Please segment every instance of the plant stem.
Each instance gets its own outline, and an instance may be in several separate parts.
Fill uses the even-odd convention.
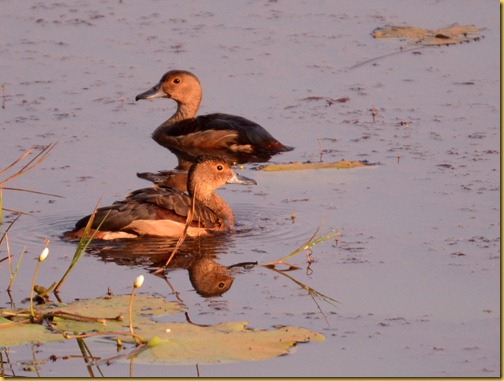
[[[134,336],[133,321],[132,314],[133,298],[135,293],[136,287],[133,287],[133,288],[130,299],[129,310],[129,323],[130,331],[133,337],[135,338]],[[136,342],[136,339],[135,340]]]
[[[30,295],[30,317],[33,319],[35,316],[33,305],[34,289],[37,275],[40,264],[40,261],[37,261],[32,283]]]
[[[65,280],[84,252],[85,252],[89,245],[93,240],[95,236],[98,232],[101,226],[105,220],[108,216],[109,211],[91,235],[89,235],[94,218],[100,202],[102,198],[100,198],[94,209],[82,235],[71,262],[68,268],[61,279],[56,286],[54,290],[55,293],[58,293],[60,288]]]
[[[25,246],[22,251],[19,259],[16,266],[14,273],[12,273],[12,265],[10,265],[10,282],[8,286],[7,291],[10,291],[13,283],[16,278],[20,268],[21,262],[25,253],[26,253],[26,246]]]

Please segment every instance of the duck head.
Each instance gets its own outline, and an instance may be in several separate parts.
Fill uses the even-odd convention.
[[[195,162],[191,167],[188,174],[188,191],[190,195],[194,195],[199,199],[203,199],[207,196],[213,193],[215,189],[226,184],[257,185],[256,181],[241,175],[234,171],[226,160],[218,157],[208,155],[204,155],[197,158]]]
[[[159,82],[152,88],[134,97],[136,101],[143,99],[169,98],[174,100],[180,104],[196,104],[198,108],[202,97],[202,91],[200,83],[197,77],[190,72],[182,70],[172,70],[164,74]]]

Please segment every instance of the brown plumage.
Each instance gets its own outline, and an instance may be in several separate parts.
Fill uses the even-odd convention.
[[[246,185],[257,184],[254,180],[242,176],[234,172],[226,160],[210,156],[205,156],[197,159],[190,169],[188,174],[187,185],[188,193],[184,193],[179,190],[160,185],[131,192],[124,200],[115,202],[110,206],[99,208],[96,213],[91,229],[97,229],[100,223],[103,222],[95,238],[101,239],[134,238],[140,236],[179,237],[184,230],[188,214],[194,201],[194,212],[187,231],[187,235],[192,236],[206,234],[211,231],[232,231],[234,224],[234,217],[231,209],[226,202],[213,191],[224,184],[242,184]],[[77,222],[73,230],[65,233],[64,237],[68,239],[76,239],[81,237],[90,217],[86,216]]]
[[[195,157],[205,153],[227,156],[231,160],[240,163],[254,161],[266,161],[273,155],[278,153],[292,150],[293,148],[282,144],[260,125],[240,116],[218,113],[196,116],[202,97],[202,90],[198,78],[190,72],[181,70],[173,70],[164,74],[158,84],[151,89],[135,97],[137,101],[141,99],[170,98],[177,102],[177,110],[172,116],[155,130],[152,136],[156,142],[174,152],[179,158],[179,162],[186,161],[193,161]]]

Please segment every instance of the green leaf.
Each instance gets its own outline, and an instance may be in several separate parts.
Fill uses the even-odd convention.
[[[71,313],[77,315],[96,318],[97,322],[86,322],[71,320],[66,318],[56,317],[53,320],[53,324],[57,329],[67,332],[89,332],[94,331],[98,332],[124,330],[129,331],[129,307],[130,295],[107,297],[89,300],[82,300],[74,302],[54,312]],[[176,314],[185,310],[179,303],[172,302],[168,302],[163,298],[144,295],[135,295],[133,302],[133,321],[134,325],[149,324],[155,324],[149,317]],[[116,320],[117,316],[121,316],[123,320]],[[105,322],[100,322],[105,318]]]
[[[200,326],[183,323],[160,323],[146,327],[142,327],[142,336],[152,338],[148,343],[147,349],[138,354],[135,360],[145,363],[183,364],[194,363],[222,363],[243,361],[262,360],[288,354],[290,349],[298,343],[303,343],[311,341],[321,342],[325,341],[324,336],[307,329],[289,326],[268,330],[254,330],[246,327],[247,322],[228,322],[210,326]]]
[[[291,348],[297,344],[312,341],[321,342],[325,341],[324,336],[303,328],[287,326],[266,330],[255,330],[247,327],[248,322],[226,322],[210,326],[200,326],[188,323],[159,323],[153,317],[181,313],[184,309],[179,303],[169,302],[160,297],[138,295],[133,298],[133,322],[136,334],[140,335],[147,341],[147,345],[140,352],[133,350],[134,362],[165,364],[215,363],[260,360],[288,354]],[[45,318],[53,317],[52,322],[53,327],[62,332],[86,332],[96,334],[101,332],[114,338],[120,335],[124,342],[134,342],[128,334],[128,320],[130,295],[125,295],[88,300],[81,300],[62,306],[54,306],[38,309],[37,314],[43,314]],[[26,310],[0,310],[0,314],[11,318],[0,317],[0,346],[7,347],[20,345],[29,342],[64,341],[63,335],[49,331],[42,325],[33,323],[13,325],[13,321],[21,318],[23,313],[26,322]],[[120,315],[124,316],[122,322],[115,318]],[[20,314],[16,318],[13,313]]]
[[[7,319],[1,318],[0,323],[0,347],[12,347],[33,342],[48,342],[63,341],[64,339],[62,335],[55,334],[42,325],[34,324],[25,324],[6,327],[2,327],[6,320],[10,323]]]

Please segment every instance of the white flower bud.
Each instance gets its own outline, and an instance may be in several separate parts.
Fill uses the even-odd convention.
[[[141,275],[137,277],[134,283],[134,288],[138,288],[142,286],[144,280],[144,276],[142,275]]]
[[[49,253],[49,248],[47,247],[45,247],[42,251],[39,257],[38,261],[40,262],[44,261],[47,257]]]

